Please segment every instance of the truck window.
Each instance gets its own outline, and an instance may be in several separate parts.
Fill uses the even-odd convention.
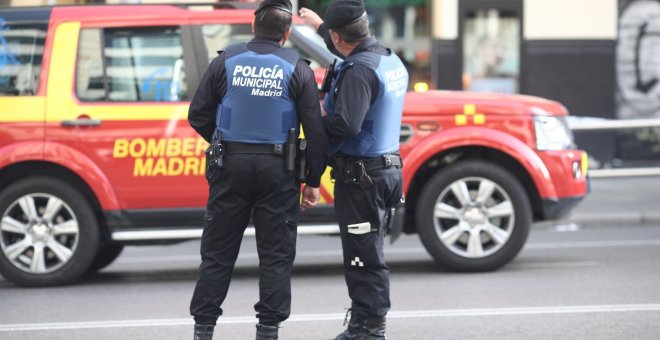
[[[15,24],[11,22],[7,22],[2,18],[0,18],[0,96],[28,96],[36,94],[38,87],[38,82],[41,69],[47,26],[46,24]]]
[[[141,102],[169,102],[184,101],[188,99],[180,31],[178,27],[150,27],[141,28],[83,29],[81,33],[77,64],[76,92],[78,97],[84,101]]]
[[[201,26],[203,36],[209,63],[217,55],[217,51],[225,48],[230,45],[241,41],[246,42],[252,40],[252,31],[250,25],[240,24],[213,24],[211,25],[205,25]]]
[[[214,24],[210,25],[202,25],[201,27],[209,62],[217,56],[217,51],[221,50],[234,43],[239,42],[247,42],[252,40],[253,35],[251,25],[247,24]],[[324,67],[320,65],[302,50],[296,46],[289,39],[284,46],[296,50],[300,55],[303,58],[311,61],[311,68]]]

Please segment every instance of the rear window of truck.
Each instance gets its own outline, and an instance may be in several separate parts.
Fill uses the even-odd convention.
[[[36,94],[38,87],[39,76],[41,71],[42,61],[46,36],[47,24],[43,23],[26,23],[6,21],[0,16],[0,96],[30,96]]]

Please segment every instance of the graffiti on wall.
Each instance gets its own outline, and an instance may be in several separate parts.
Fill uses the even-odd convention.
[[[660,0],[619,0],[619,38],[616,51],[617,103],[617,118],[624,119],[660,118]],[[647,127],[640,129],[617,131],[616,159],[621,160],[624,165],[628,161],[650,161],[657,162],[660,158],[660,128],[654,127]]]
[[[619,20],[619,39],[616,52],[617,98],[617,117],[621,119],[636,118],[660,118],[660,0],[631,0],[623,2]]]

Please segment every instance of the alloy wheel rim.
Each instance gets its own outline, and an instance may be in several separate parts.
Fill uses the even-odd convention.
[[[486,257],[500,250],[507,242],[513,232],[515,221],[515,213],[514,206],[510,197],[498,184],[488,179],[480,177],[467,177],[455,181],[441,192],[436,201],[434,207],[433,216],[434,228],[438,237],[445,247],[455,254],[463,257],[475,259]]]
[[[32,193],[21,197],[16,200],[4,211],[0,225],[0,246],[5,256],[14,266],[23,271],[33,274],[46,274],[57,270],[70,261],[77,247],[80,236],[80,232],[78,220],[72,209],[63,201],[55,196],[43,193]]]

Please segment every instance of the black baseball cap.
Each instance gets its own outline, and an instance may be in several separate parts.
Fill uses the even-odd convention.
[[[325,13],[324,22],[329,29],[337,29],[356,22],[363,17],[366,16],[365,4],[360,0],[334,0],[328,7]]]
[[[261,11],[269,7],[272,7],[285,12],[292,15],[292,5],[290,1],[288,0],[262,0],[259,4],[257,9],[254,11],[255,15]]]

